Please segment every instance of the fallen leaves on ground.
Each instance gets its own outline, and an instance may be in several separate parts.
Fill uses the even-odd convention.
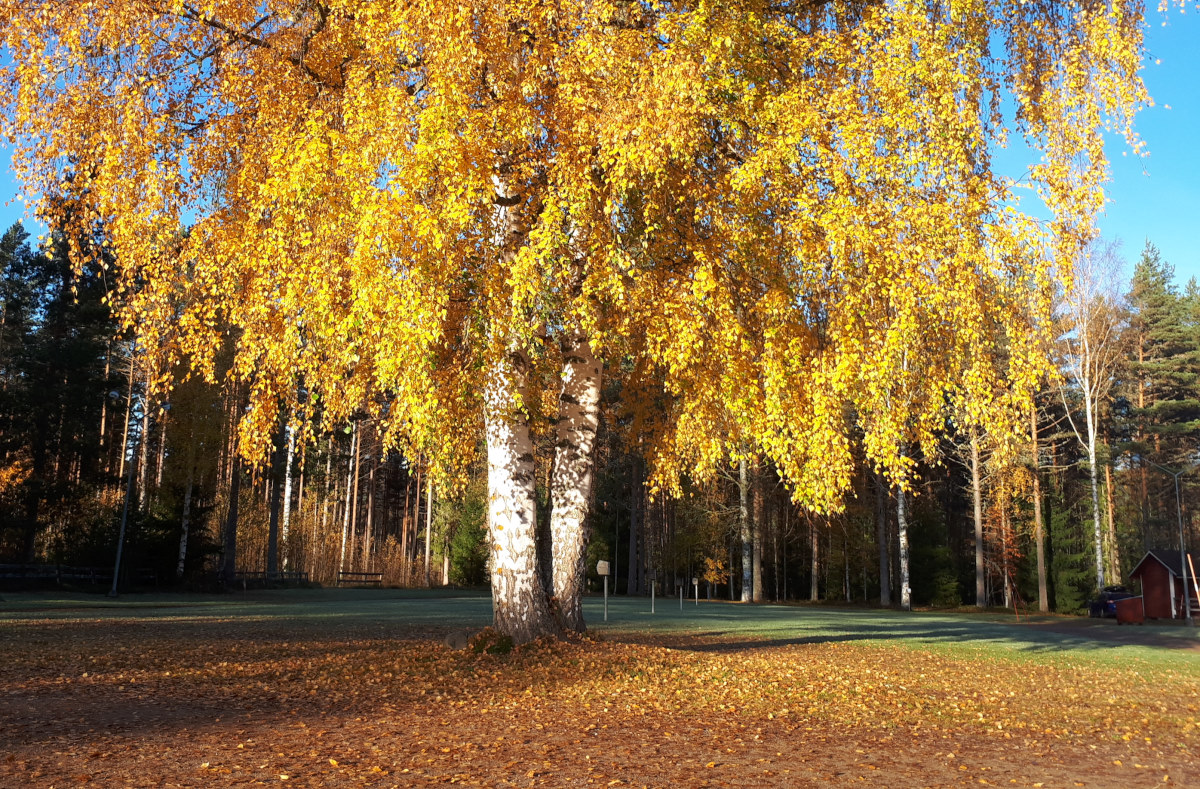
[[[831,643],[720,649],[680,635],[667,642],[575,641],[532,644],[502,655],[447,649],[438,630],[406,631],[333,622],[315,628],[265,620],[79,620],[3,624],[6,660],[0,663],[0,737],[8,743],[0,760],[0,786],[62,786],[92,781],[105,786],[405,786],[439,783],[486,785],[800,786],[865,781],[877,786],[976,784],[1161,786],[1199,781],[1197,673],[1093,661],[924,651],[897,643]]]

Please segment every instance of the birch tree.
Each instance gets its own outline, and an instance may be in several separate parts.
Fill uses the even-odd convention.
[[[1105,570],[1097,447],[1102,409],[1114,383],[1114,375],[1122,360],[1121,338],[1122,316],[1117,279],[1120,263],[1116,244],[1094,241],[1075,258],[1071,280],[1061,295],[1060,319],[1063,333],[1060,340],[1063,373],[1060,392],[1071,429],[1086,454],[1092,507],[1093,539],[1097,590],[1105,586]]]
[[[703,476],[732,461],[741,442],[773,464],[799,504],[836,508],[854,465],[848,413],[868,414],[865,445],[871,462],[903,475],[902,443],[929,438],[961,366],[952,341],[992,306],[972,297],[987,279],[1042,282],[1038,227],[1011,210],[1010,185],[990,168],[990,150],[1015,129],[1044,157],[1031,176],[1050,198],[1056,230],[1086,235],[1105,171],[1101,128],[1128,135],[1141,99],[1141,4],[983,2],[624,2],[617,0],[385,3],[362,0],[96,0],[84,15],[71,3],[0,0],[3,125],[31,194],[68,195],[107,227],[118,261],[125,320],[145,334],[164,371],[178,358],[210,376],[225,325],[238,329],[233,377],[247,383],[250,404],[239,423],[242,455],[264,459],[280,412],[296,411],[300,445],[359,411],[380,422],[387,447],[430,456],[440,487],[462,477],[484,435],[489,469],[489,533],[496,626],[520,642],[558,630],[536,571],[531,415],[557,401],[561,443],[551,485],[561,506],[553,582],[571,628],[577,604],[595,391],[613,359],[629,357],[670,396],[673,405],[648,445],[655,487],[676,492],[681,473]],[[883,411],[896,386],[909,388],[906,407]],[[735,431],[715,430],[717,412],[735,414]],[[920,357],[919,378],[900,370],[899,359]],[[1016,118],[1002,117],[1004,95],[1012,96]],[[298,378],[311,396],[296,403]]]

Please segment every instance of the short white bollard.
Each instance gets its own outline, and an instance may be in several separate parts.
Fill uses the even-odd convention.
[[[600,559],[597,564],[597,573],[603,577],[604,581],[604,621],[608,622],[608,607],[607,603],[608,593],[608,578],[610,571],[609,562]]]

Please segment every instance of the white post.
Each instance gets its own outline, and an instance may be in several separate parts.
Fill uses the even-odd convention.
[[[655,612],[655,589],[656,583],[653,579],[651,582],[651,598],[652,608],[651,613],[654,614]]]
[[[1199,602],[1200,600],[1200,582],[1197,581],[1196,572],[1194,565],[1191,558],[1190,554],[1186,555],[1187,564],[1191,571],[1191,580]],[[1189,611],[1190,609],[1190,594],[1189,596]]]
[[[604,621],[608,622],[608,608],[607,604],[608,592],[608,578],[610,574],[610,563],[604,560],[597,561],[596,569],[598,574],[602,576],[604,581]]]

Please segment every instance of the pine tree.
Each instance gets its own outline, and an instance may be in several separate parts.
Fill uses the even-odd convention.
[[[1162,542],[1172,531],[1166,527],[1174,523],[1174,501],[1150,495],[1163,486],[1150,482],[1158,472],[1155,466],[1182,467],[1196,448],[1200,430],[1200,387],[1197,382],[1200,369],[1200,335],[1198,331],[1197,296],[1193,286],[1181,297],[1173,282],[1174,268],[1164,260],[1156,247],[1148,240],[1134,271],[1129,295],[1131,346],[1129,362],[1129,395],[1133,434],[1129,447],[1139,465],[1138,489],[1144,537],[1148,544]]]

